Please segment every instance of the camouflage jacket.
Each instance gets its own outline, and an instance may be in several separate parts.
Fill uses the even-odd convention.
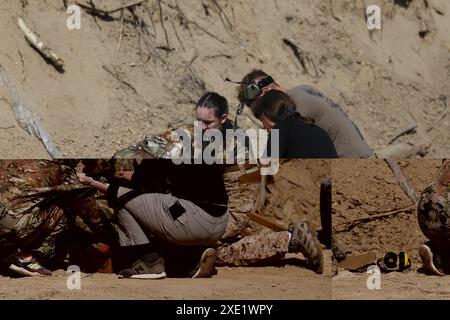
[[[75,220],[78,215],[91,228],[96,228],[103,223],[103,217],[97,206],[94,196],[97,190],[80,184],[74,169],[56,162],[41,160],[20,160],[8,161],[2,160],[0,164],[0,248],[13,245],[18,248],[25,248],[30,249],[39,247],[46,238],[56,230]]]
[[[444,160],[439,170],[438,178],[423,191],[419,200],[417,209],[419,226],[426,237],[432,240],[444,243],[444,242],[450,245],[450,160]]]

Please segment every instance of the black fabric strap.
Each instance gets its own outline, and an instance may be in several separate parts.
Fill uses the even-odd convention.
[[[114,209],[120,209],[124,207],[126,203],[141,195],[146,193],[141,190],[132,190],[126,193],[119,197],[117,197],[117,193],[119,189],[119,185],[111,184],[107,191],[107,195],[108,205]],[[214,217],[219,217],[226,213],[228,208],[226,204],[218,204],[200,201],[201,202],[194,203],[205,211],[209,214]]]
[[[140,190],[133,189],[119,197],[117,197],[118,189],[119,191],[119,186],[114,184],[111,184],[108,189],[107,191],[107,195],[108,205],[113,208],[115,209],[119,209],[124,207],[126,203],[127,203],[138,196],[143,194],[144,193]]]
[[[275,82],[273,78],[271,76],[267,76],[269,77],[264,78],[258,82],[258,85],[261,89]]]
[[[202,209],[210,215],[214,217],[220,217],[224,215],[227,211],[229,206],[220,204],[215,204],[204,202],[198,202],[196,205]]]
[[[245,106],[243,103],[240,103],[237,109],[236,116],[234,122],[234,128],[236,131],[239,127],[238,126],[238,116],[242,114],[244,110]]]

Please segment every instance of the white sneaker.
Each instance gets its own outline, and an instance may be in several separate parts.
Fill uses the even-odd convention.
[[[151,263],[143,261],[139,259],[129,268],[123,270],[119,272],[119,278],[126,279],[148,279],[150,280],[163,279],[167,276],[165,272],[164,264],[164,260],[160,257],[155,261]]]
[[[214,270],[214,266],[217,255],[217,254],[216,250],[212,248],[207,248],[203,253],[201,257],[196,271],[192,277],[193,278],[208,278],[212,277]]]
[[[445,276],[445,274],[435,266],[433,259],[433,254],[429,246],[428,246],[424,244],[419,248],[419,254],[421,258],[422,262],[422,267],[425,272],[425,273],[433,275],[441,276]]]

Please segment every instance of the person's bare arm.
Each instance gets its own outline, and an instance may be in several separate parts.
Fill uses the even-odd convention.
[[[80,181],[84,184],[94,187],[100,191],[104,193],[106,193],[108,189],[109,185],[96,180],[91,177],[89,177],[82,173],[78,173],[80,174],[77,174]]]
[[[127,181],[132,181],[132,176],[133,178],[134,171],[119,171],[118,173],[118,177],[124,179],[129,180]]]

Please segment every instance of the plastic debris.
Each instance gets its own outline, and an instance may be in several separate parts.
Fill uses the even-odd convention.
[[[13,99],[12,111],[13,111],[17,122],[28,134],[41,140],[47,151],[53,159],[60,158],[61,156],[60,152],[43,126],[39,115],[34,111],[28,108],[19,98],[14,84],[10,80],[5,70],[0,64],[0,85],[7,89],[10,93]]]

